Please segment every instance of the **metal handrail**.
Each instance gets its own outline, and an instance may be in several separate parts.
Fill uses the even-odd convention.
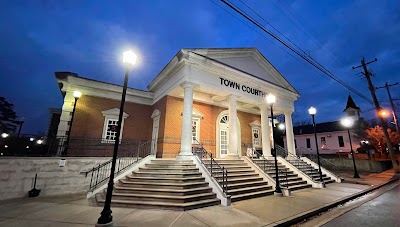
[[[198,156],[203,166],[207,169],[210,174],[220,186],[222,189],[225,196],[228,196],[228,170],[226,170],[224,166],[219,165],[213,157],[212,153],[207,151],[199,141],[195,140],[198,146],[192,146],[192,153]],[[206,159],[207,160],[211,161],[209,163],[205,163]],[[217,178],[222,178],[222,181],[221,181]],[[216,172],[214,169],[215,167],[217,170]]]
[[[261,168],[264,172],[264,173],[269,175],[268,172],[268,171],[273,170],[275,171],[275,162],[272,162],[265,158],[263,154],[259,153],[255,148],[248,145],[249,144],[244,144],[246,148],[250,149],[252,150],[252,154],[250,158],[250,159],[253,163]],[[278,172],[285,175],[285,179],[287,183],[287,171],[279,170],[278,171]],[[262,160],[263,163],[262,166],[258,165],[254,160],[256,159],[258,160]],[[279,186],[288,188],[288,186],[282,186],[281,182]],[[266,164],[268,164],[267,167],[269,168],[266,168]],[[257,158],[253,157],[256,155]],[[259,159],[260,158],[262,159]]]
[[[275,151],[276,149],[277,155],[278,155],[285,158],[286,157],[289,155],[289,152],[284,148],[279,145],[275,144],[275,149],[276,147]]]
[[[116,176],[120,174],[125,170],[131,166],[136,163],[141,159],[147,157],[151,152],[151,144],[152,140],[151,140],[144,143],[140,144],[135,148],[127,152],[118,155],[116,162],[116,166],[114,174]],[[112,159],[98,165],[87,171],[80,172],[85,175],[86,178],[90,173],[91,177],[89,187],[89,191],[92,191],[100,186],[109,179],[111,169]]]
[[[301,172],[308,176],[314,181],[316,180],[314,179],[319,179],[319,176],[315,177],[312,176],[306,173],[307,169],[308,170],[312,172],[316,170],[313,166],[309,165],[305,162],[302,160],[297,156],[288,152],[288,156],[286,158],[289,162],[290,163],[295,167]],[[300,169],[299,166],[306,167],[305,169]]]

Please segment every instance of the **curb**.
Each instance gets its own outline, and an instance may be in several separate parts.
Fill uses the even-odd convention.
[[[304,220],[319,214],[326,211],[339,205],[347,202],[354,199],[362,196],[380,188],[400,179],[400,177],[398,176],[386,182],[372,187],[364,190],[362,191],[346,197],[338,201],[334,202],[331,203],[319,208],[316,208],[312,210],[304,212],[293,217],[284,219],[280,221],[275,222],[276,226],[290,226],[298,223]]]

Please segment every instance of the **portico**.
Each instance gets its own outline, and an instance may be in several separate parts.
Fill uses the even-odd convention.
[[[287,141],[289,152],[295,154],[291,115],[294,110],[294,102],[299,97],[298,93],[270,63],[255,48],[241,48],[239,49],[182,49],[167,65],[150,84],[148,88],[154,95],[154,104],[166,96],[173,97],[177,100],[183,99],[183,108],[180,114],[181,126],[179,154],[177,158],[183,158],[192,155],[192,144],[199,142],[209,146],[211,151],[219,158],[237,158],[244,154],[245,144],[252,147],[260,146],[265,156],[271,156],[272,139],[271,134],[271,121],[268,114],[270,110],[265,100],[267,94],[272,93],[278,98],[274,106],[274,115],[284,114],[285,118]],[[260,145],[254,144],[254,136],[253,129],[249,124],[254,121],[261,122],[261,141]],[[204,109],[203,117],[198,122],[193,119],[193,111],[202,112]],[[169,114],[167,104],[167,119]]]

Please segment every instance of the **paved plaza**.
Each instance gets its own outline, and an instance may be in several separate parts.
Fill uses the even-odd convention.
[[[288,197],[269,196],[233,203],[231,207],[215,206],[182,212],[177,211],[123,208],[113,207],[114,226],[161,226],[172,227],[183,226],[187,227],[192,226],[275,226],[286,222],[329,205],[370,189],[394,180],[398,177],[392,170],[379,174],[361,175],[362,179],[356,180],[352,179],[350,173],[341,173],[345,183],[329,183],[325,189],[304,189],[293,193]],[[101,207],[91,206],[83,194],[75,194],[59,196],[15,199],[0,202],[0,226],[55,226],[59,227],[66,226],[94,226],[101,211]]]

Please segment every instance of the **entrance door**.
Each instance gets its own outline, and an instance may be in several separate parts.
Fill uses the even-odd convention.
[[[229,117],[226,115],[222,117],[219,123],[219,127],[220,147],[220,157],[223,158],[226,156],[227,156],[229,144],[229,131],[228,129]]]
[[[151,153],[152,155],[156,155],[157,149],[157,143],[158,137],[159,125],[160,115],[153,117],[153,130],[152,134],[151,149]]]

